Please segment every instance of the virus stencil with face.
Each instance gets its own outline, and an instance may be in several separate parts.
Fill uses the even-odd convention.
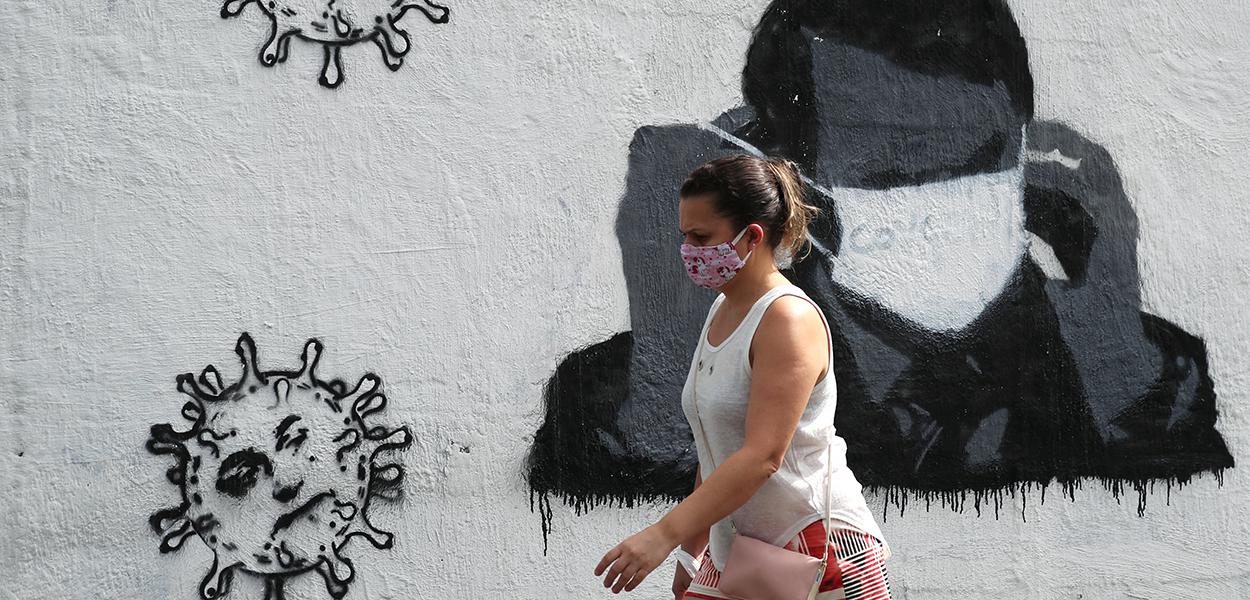
[[[321,381],[313,373],[323,347],[315,338],[306,343],[299,372],[259,371],[253,339],[244,332],[235,347],[244,367],[241,380],[227,387],[211,364],[197,377],[190,373],[177,377],[178,390],[192,398],[182,407],[182,415],[193,424],[187,431],[177,431],[169,424],[153,425],[147,447],[152,453],[174,455],[178,462],[166,473],[169,480],[181,488],[181,505],[152,514],[151,525],[162,537],[161,552],[174,552],[194,533],[215,553],[213,565],[201,583],[200,595],[207,600],[225,596],[236,569],[264,578],[267,600],[281,600],[285,578],[309,571],[320,573],[332,598],[343,598],[355,573],[351,562],[339,553],[351,539],[360,535],[380,550],[392,546],[392,534],[373,528],[366,515],[371,499],[397,499],[403,474],[402,465],[379,462],[381,452],[404,449],[413,441],[407,427],[387,428],[369,422],[369,417],[383,410],[386,404],[377,376],[367,373],[350,392],[342,381]]]
[[[286,60],[291,37],[296,37],[323,45],[325,55],[323,69],[319,81],[323,86],[334,88],[342,83],[343,77],[340,51],[342,47],[370,40],[380,49],[383,61],[393,71],[398,70],[411,46],[408,34],[398,23],[410,9],[420,10],[433,24],[447,23],[450,9],[429,0],[226,0],[221,9],[221,17],[226,18],[238,16],[247,4],[254,2],[271,21],[270,34],[259,54],[259,61],[267,67]]]

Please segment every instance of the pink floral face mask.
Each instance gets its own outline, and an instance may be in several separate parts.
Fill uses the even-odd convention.
[[[749,228],[744,228],[731,241],[711,246],[695,246],[683,243],[680,250],[687,274],[694,283],[705,288],[718,289],[727,283],[744,267],[753,249],[747,253],[746,258],[739,258],[734,246]]]

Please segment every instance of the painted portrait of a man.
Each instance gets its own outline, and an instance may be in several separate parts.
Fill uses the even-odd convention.
[[[708,159],[751,149],[796,160],[808,179],[807,198],[823,210],[811,232],[811,253],[793,257],[785,274],[821,305],[834,331],[838,431],[849,446],[848,463],[865,487],[928,494],[983,492],[1055,482],[1070,486],[1087,477],[1128,482],[1181,481],[1234,466],[1216,425],[1217,408],[1203,340],[1142,309],[1137,255],[1138,222],[1114,161],[1105,149],[1059,121],[1036,119],[1028,47],[1008,6],[1001,0],[922,1],[775,1],[767,8],[755,29],[742,72],[744,104],[702,125],[649,126],[635,132],[616,223],[630,305],[631,330],[567,355],[547,384],[545,418],[531,450],[528,478],[533,492],[577,506],[680,498],[690,491],[697,463],[678,400],[695,339],[715,293],[688,284],[677,256],[677,188],[686,172]]]

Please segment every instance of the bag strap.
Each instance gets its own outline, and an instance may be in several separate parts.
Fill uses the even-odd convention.
[[[716,466],[711,456],[712,450],[703,426],[698,406],[697,385],[699,373],[702,369],[703,350],[705,345],[705,339],[713,316],[709,316],[698,341],[695,362],[695,372],[692,382],[692,404],[694,411],[705,446],[708,450],[708,458],[715,470]],[[827,460],[825,476],[825,507],[823,519],[824,530],[826,534],[823,554],[821,560],[822,572],[828,561],[831,527],[832,467],[832,448],[833,442],[831,438],[827,447]],[[826,328],[829,357],[826,378],[833,377],[832,341],[827,322],[821,312],[822,322]],[[737,528],[733,523],[732,518],[726,517],[735,532]]]

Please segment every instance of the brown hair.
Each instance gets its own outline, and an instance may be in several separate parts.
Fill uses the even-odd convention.
[[[818,213],[817,208],[805,202],[798,165],[792,161],[782,158],[761,159],[747,154],[736,154],[707,162],[692,171],[682,185],[679,194],[682,198],[706,194],[711,196],[715,212],[733,221],[736,231],[752,223],[760,223],[776,247],[795,256],[805,243],[808,225]]]

